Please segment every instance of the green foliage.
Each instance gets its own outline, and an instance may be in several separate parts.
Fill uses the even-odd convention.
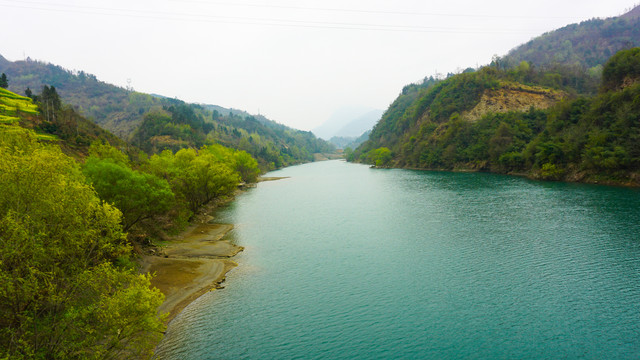
[[[38,109],[37,105],[33,104],[32,99],[20,96],[5,89],[0,88],[0,114],[7,116],[19,116],[19,113],[23,113],[33,115],[38,113]]]
[[[173,204],[174,196],[167,181],[153,175],[133,170],[125,164],[116,162],[112,158],[101,159],[91,155],[86,161],[83,167],[83,172],[98,194],[101,199],[117,207],[122,213],[122,224],[125,232],[140,221],[167,212]]]
[[[107,143],[100,141],[95,141],[90,144],[89,150],[89,156],[99,159],[104,160],[110,160],[114,163],[127,167],[130,166],[130,160],[128,156],[123,152],[114,147]]]
[[[89,144],[93,141],[98,140],[123,147],[127,147],[123,142],[86,119],[77,114],[73,108],[63,105],[55,93],[55,88],[45,87],[46,96],[32,96],[39,101],[34,102],[31,98],[18,95],[10,91],[0,88],[0,124],[18,124],[23,127],[30,128],[38,132],[37,137],[43,141],[58,142],[66,153],[81,157],[85,155]],[[40,100],[45,101],[48,105],[43,104]],[[43,110],[42,115],[39,109]]]
[[[385,147],[382,147],[371,151],[366,155],[367,159],[367,162],[372,163],[377,167],[381,167],[388,166],[392,159],[392,155],[391,150]]]
[[[156,317],[156,310],[164,297],[156,290],[150,290],[148,278],[114,266],[116,259],[130,256],[130,250],[120,224],[120,210],[100,201],[85,180],[76,162],[62,153],[58,147],[39,144],[33,132],[13,126],[0,128],[0,215],[0,357],[18,358],[112,358],[151,354],[152,344],[159,337],[163,328],[162,321]]]
[[[602,88],[604,91],[611,90],[622,87],[625,81],[636,81],[640,80],[640,47],[622,51],[615,54],[606,64],[603,70]]]
[[[235,170],[240,176],[243,182],[247,183],[251,183],[256,182],[260,172],[259,168],[258,163],[251,155],[244,151],[239,150],[234,153],[235,166]]]
[[[200,150],[190,149],[182,149],[175,153],[168,150],[150,157],[146,166],[147,171],[159,177],[166,179],[170,184],[173,191],[180,200],[194,213],[202,206],[219,197],[232,194],[241,180],[241,175],[235,171],[236,166],[235,157],[231,150],[226,149],[226,155],[220,152],[224,147],[204,147]]]
[[[541,178],[545,180],[559,180],[562,176],[564,172],[563,170],[558,167],[558,165],[551,163],[546,163],[542,165],[540,173],[541,174]]]
[[[537,67],[550,68],[559,63],[568,64],[577,64],[580,68],[587,69],[603,64],[616,52],[633,46],[640,46],[640,18],[623,16],[609,19],[593,19],[576,24],[572,24],[538,37],[510,51],[508,55],[501,59],[508,67],[517,65],[522,61],[527,61]]]
[[[615,56],[605,67],[604,81],[611,81],[613,85],[602,89],[609,89],[593,96],[585,96],[563,101],[548,109],[485,114],[480,120],[471,121],[462,119],[455,110],[463,111],[471,106],[460,93],[469,92],[478,84],[485,88],[492,85],[491,77],[498,79],[528,78],[532,81],[546,81],[548,74],[534,72],[524,64],[513,70],[482,70],[473,74],[488,77],[484,82],[461,75],[454,76],[428,89],[418,89],[405,92],[394,102],[373,131],[369,140],[349,155],[348,160],[378,164],[377,149],[388,148],[393,159],[383,161],[384,166],[395,166],[430,169],[468,169],[527,174],[549,180],[570,179],[598,180],[607,179],[616,182],[632,182],[640,168],[640,82],[626,81],[635,72],[640,60],[638,49],[632,49]],[[445,94],[448,100],[436,101]],[[402,103],[414,93],[412,100]],[[450,110],[447,104],[456,104]],[[626,86],[619,86],[625,80]]]
[[[5,73],[2,73],[0,76],[0,88],[6,89],[7,87],[8,89],[9,84],[7,76]]]
[[[244,117],[231,113],[227,116],[220,115],[216,110],[212,112],[201,106],[186,104],[173,99],[172,105],[157,109],[145,115],[143,122],[133,135],[133,142],[149,153],[156,153],[167,148],[175,152],[186,147],[199,148],[205,145],[220,144],[246,152],[258,160],[259,167],[263,170],[269,170],[305,161],[312,161],[314,152],[330,152],[335,149],[329,144],[307,132],[297,131],[264,119],[262,122],[251,116]]]

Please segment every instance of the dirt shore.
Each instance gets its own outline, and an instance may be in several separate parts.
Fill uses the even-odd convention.
[[[199,224],[191,227],[185,232],[173,240],[156,255],[144,255],[141,260],[141,271],[156,274],[150,283],[159,289],[165,296],[165,301],[159,308],[159,313],[169,313],[167,323],[189,304],[203,294],[214,289],[221,288],[220,284],[225,280],[226,273],[237,265],[231,258],[241,251],[243,247],[237,246],[223,239],[226,234],[233,229],[233,225],[225,224]]]

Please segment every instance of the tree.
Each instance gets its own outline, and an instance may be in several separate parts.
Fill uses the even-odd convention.
[[[56,121],[56,114],[60,109],[61,105],[61,101],[59,96],[54,86],[50,87],[44,84],[42,92],[39,98],[41,103],[42,110],[47,121]]]
[[[256,181],[258,176],[260,172],[257,161],[248,153],[240,150],[235,152],[235,169],[245,183],[252,183]]]
[[[46,146],[38,143],[33,132],[16,127],[0,128],[0,204],[0,358],[97,358],[128,358],[136,356],[149,356],[164,327],[156,312],[164,297],[157,289],[150,289],[149,276],[141,275],[118,264],[127,262],[132,252],[120,225],[121,213],[116,208],[99,200],[90,186],[86,182],[76,162],[62,153],[58,146]]]
[[[202,206],[219,197],[230,194],[235,190],[240,180],[240,176],[234,169],[235,164],[233,154],[229,153],[229,157],[218,152],[219,147],[203,147],[200,151],[193,149],[183,149],[174,154],[167,149],[160,154],[151,156],[146,167],[150,172],[169,181],[176,196],[194,213]]]
[[[89,156],[104,160],[109,159],[115,163],[126,167],[130,167],[130,160],[128,156],[123,152],[107,143],[100,141],[95,141],[90,144],[89,150]]]
[[[4,88],[4,89],[8,88],[8,81],[7,77],[5,73],[2,73],[0,76],[0,88]]]
[[[123,164],[116,163],[111,159],[100,159],[91,156],[87,159],[83,168],[83,172],[98,194],[101,199],[117,207],[122,213],[122,220],[123,230],[127,231],[134,225],[143,220],[151,218],[156,215],[162,214],[169,210],[173,202],[174,197],[168,182],[151,174],[135,171]]]
[[[236,187],[240,180],[239,175],[231,168],[229,164],[216,161],[214,156],[204,151],[197,152],[195,149],[182,149],[175,154],[175,170],[172,181],[177,192],[181,193],[188,204],[190,209],[195,213],[199,208],[217,197],[230,194]]]
[[[392,154],[391,150],[386,147],[381,147],[376,149],[369,152],[367,156],[369,162],[379,167],[388,165],[392,159]]]

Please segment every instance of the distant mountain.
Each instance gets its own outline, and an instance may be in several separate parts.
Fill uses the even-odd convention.
[[[54,86],[64,102],[70,104],[79,112],[124,140],[134,142],[136,146],[148,152],[159,151],[166,148],[176,150],[183,147],[199,147],[209,142],[217,142],[229,147],[247,151],[258,159],[263,169],[270,169],[315,159],[312,154],[332,152],[335,148],[325,141],[318,139],[311,133],[290,128],[260,116],[253,116],[243,111],[211,105],[188,104],[182,101],[158,95],[150,95],[115,86],[98,80],[95,76],[81,71],[70,71],[56,65],[31,60],[10,62],[3,58],[0,61],[0,72],[6,73],[9,78],[9,89],[23,95],[28,87],[35,93],[39,93],[45,85]]]
[[[320,126],[311,130],[315,135],[326,140],[334,136],[343,137],[356,137],[360,135],[365,131],[371,129],[380,118],[383,111],[365,107],[352,106],[342,108],[333,113],[331,117]]]
[[[348,148],[355,149],[367,140],[368,140],[371,130],[366,130],[361,136],[357,137],[345,137],[335,136],[330,139],[329,142],[335,145],[339,149],[344,149]]]
[[[640,46],[640,5],[622,16],[603,19],[594,19],[575,24],[568,25],[557,30],[546,33],[530,41],[511,50],[506,56],[501,59],[507,67],[516,65],[523,61],[527,61],[536,66],[548,68],[557,64],[574,65],[586,68],[602,67],[611,56],[620,50]]]
[[[384,111],[376,109],[377,110],[372,110],[354,119],[348,123],[336,132],[334,136],[351,137],[358,137],[366,131],[371,130],[375,124],[379,121]]]
[[[328,141],[331,143],[336,146],[337,149],[344,149],[350,146],[357,138],[355,137],[344,137],[334,136]]]

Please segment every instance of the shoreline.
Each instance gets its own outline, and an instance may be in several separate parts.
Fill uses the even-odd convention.
[[[238,190],[233,196],[213,203],[208,208],[200,217],[179,234],[171,238],[165,246],[158,247],[156,252],[152,255],[142,255],[139,260],[139,272],[153,274],[151,285],[157,288],[165,295],[165,299],[158,309],[158,314],[167,314],[165,325],[169,324],[184,308],[201,296],[210,291],[225,288],[221,285],[226,279],[226,274],[239,265],[231,259],[245,248],[223,240],[234,227],[233,224],[225,224],[213,223],[214,217],[207,214],[214,214],[221,207],[235,200],[237,195],[244,190]],[[285,179],[290,177],[267,177],[260,176],[255,183],[245,187],[255,187],[257,183]]]
[[[460,167],[451,169],[439,168],[394,167],[377,166],[361,162],[352,162],[350,163],[368,165],[372,168],[381,169],[397,169],[423,171],[462,173],[485,173],[512,176],[524,178],[535,181],[550,182],[558,182],[579,184],[598,185],[619,187],[632,188],[640,188],[640,177],[637,173],[626,180],[618,180],[603,178],[597,178],[597,176],[577,173],[570,173],[559,179],[544,179],[533,173],[505,172],[499,172],[487,170],[483,170],[469,167],[469,168]]]
[[[220,284],[225,281],[227,273],[238,265],[232,258],[244,249],[223,239],[234,227],[230,224],[219,224],[202,223],[192,225],[161,249],[159,255],[145,255],[140,258],[140,272],[155,274],[151,280],[151,285],[159,289],[165,296],[165,300],[158,309],[159,314],[168,313],[165,324],[169,324],[183,309],[200,296],[210,291],[225,288]]]
[[[227,273],[239,265],[231,259],[245,249],[224,239],[234,228],[233,224],[213,223],[215,217],[208,214],[213,214],[223,206],[236,200],[236,196],[249,188],[255,187],[259,182],[282,180],[290,177],[264,177],[260,176],[254,184],[246,185],[238,189],[234,195],[212,203],[207,208],[195,221],[179,234],[173,237],[163,246],[158,246],[153,254],[142,255],[139,260],[139,273],[154,275],[151,280],[151,286],[158,288],[165,296],[165,300],[158,308],[158,314],[167,314],[165,324],[166,326],[190,304],[201,296],[211,291],[225,288],[221,284],[225,282]]]

